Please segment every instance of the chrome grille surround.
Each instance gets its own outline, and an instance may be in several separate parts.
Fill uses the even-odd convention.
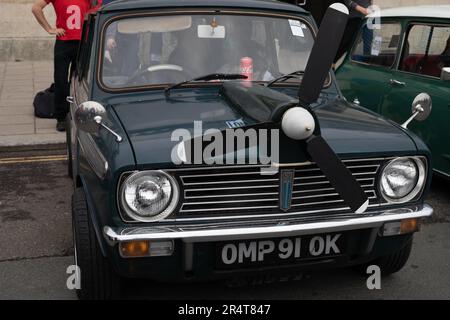
[[[308,162],[297,164],[280,166],[279,171],[273,175],[261,175],[260,170],[263,166],[244,165],[207,167],[196,167],[165,170],[177,179],[180,186],[181,194],[179,207],[172,216],[168,217],[165,221],[180,221],[262,218],[281,218],[299,215],[328,214],[332,212],[345,214],[351,212],[318,167],[313,163]],[[361,159],[343,160],[344,163],[360,183],[369,198],[369,207],[377,207],[387,203],[378,193],[378,176],[383,165],[387,159],[383,158],[374,158],[372,159]],[[291,209],[285,212],[279,208],[279,187],[280,171],[285,169],[294,169],[295,173]]]

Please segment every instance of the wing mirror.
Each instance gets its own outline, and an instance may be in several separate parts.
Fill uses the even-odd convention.
[[[432,106],[432,100],[430,96],[426,93],[422,93],[418,95],[417,95],[412,104],[412,115],[406,122],[402,124],[402,127],[406,129],[410,122],[414,119],[419,120],[417,121],[422,121],[426,120],[429,116],[431,112]]]
[[[442,67],[441,76],[441,80],[444,81],[449,82],[450,80],[450,67],[444,67],[443,69]]]
[[[121,136],[116,133],[108,127],[103,123],[103,118],[106,113],[105,108],[100,103],[93,101],[87,101],[78,106],[75,112],[74,120],[78,128],[83,131],[89,133],[93,134],[97,134],[101,127],[105,129],[109,132],[115,136],[117,142],[121,142],[123,140]]]

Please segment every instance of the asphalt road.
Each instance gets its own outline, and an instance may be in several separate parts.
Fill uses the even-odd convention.
[[[44,152],[30,152],[0,153],[0,299],[76,299],[75,293],[66,287],[66,268],[73,263],[73,258],[70,209],[71,181],[66,175],[66,162],[64,158],[64,151],[50,150]],[[450,182],[435,178],[427,201],[435,208],[435,215],[422,226],[422,231],[415,235],[412,255],[405,268],[395,275],[382,279],[381,290],[367,290],[366,279],[348,269],[312,273],[294,281],[259,284],[231,287],[224,283],[215,283],[180,285],[133,281],[128,284],[125,291],[125,297],[132,298],[159,299],[450,299]]]

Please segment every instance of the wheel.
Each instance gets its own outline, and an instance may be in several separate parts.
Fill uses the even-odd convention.
[[[383,275],[387,275],[395,273],[401,270],[405,265],[409,258],[412,248],[413,239],[411,237],[404,247],[398,251],[385,256],[378,258],[373,262],[380,267],[381,273]]]
[[[68,175],[72,180],[73,178],[73,168],[72,159],[71,140],[70,126],[69,122],[70,120],[69,115],[66,120],[66,137],[67,157],[68,161],[67,165]]]
[[[115,299],[120,297],[121,278],[115,272],[110,263],[102,254],[97,239],[96,235],[89,217],[84,192],[82,188],[77,188],[72,197],[72,222],[74,238],[75,265],[79,267],[81,288],[76,291],[78,298],[85,300],[87,299],[92,300]]]
[[[363,265],[357,266],[355,268],[360,274],[366,275],[367,266],[374,265],[380,266],[379,267],[382,275],[385,276],[395,273],[401,270],[405,265],[409,258],[412,248],[413,240],[412,236],[402,249],[387,255],[383,256]]]

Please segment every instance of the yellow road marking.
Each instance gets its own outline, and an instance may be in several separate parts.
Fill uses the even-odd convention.
[[[44,155],[42,156],[37,156],[21,157],[17,157],[5,158],[1,159],[0,157],[0,160],[6,160],[10,161],[26,159],[40,159],[57,158],[63,157],[66,155]]]
[[[54,155],[50,156],[36,156],[26,157],[6,158],[0,159],[0,164],[17,164],[23,163],[44,162],[49,162],[62,161],[67,160],[67,156],[63,155]]]

